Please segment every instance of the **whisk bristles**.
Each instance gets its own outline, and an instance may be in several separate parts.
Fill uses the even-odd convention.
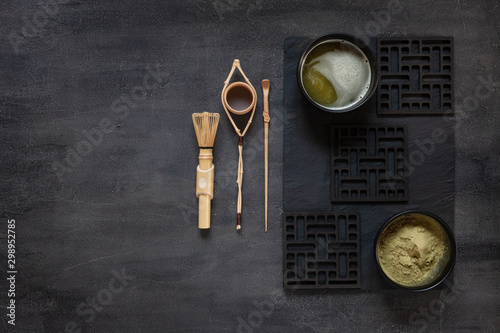
[[[219,120],[219,113],[214,113],[205,112],[201,113],[193,113],[192,117],[195,130],[199,147],[202,148],[209,148],[213,147],[214,143]]]

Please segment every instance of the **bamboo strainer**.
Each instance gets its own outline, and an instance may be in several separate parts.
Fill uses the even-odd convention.
[[[251,83],[242,70],[239,59],[235,59],[230,72],[225,82],[221,95],[222,104],[229,119],[239,138],[238,145],[239,157],[237,183],[238,185],[237,218],[237,229],[241,229],[242,192],[243,168],[243,138],[247,131],[252,121],[254,115],[257,102],[257,96],[256,91]],[[245,127],[242,132],[237,126],[231,114],[239,116],[249,113],[247,112],[252,112]],[[246,82],[236,81],[230,84],[229,83],[236,69],[238,69]]]

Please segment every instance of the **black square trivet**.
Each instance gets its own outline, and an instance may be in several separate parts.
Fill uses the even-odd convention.
[[[377,41],[377,58],[379,66],[379,80],[377,114],[392,115],[409,115],[422,114],[426,115],[439,114],[453,114],[453,37],[445,37],[404,38],[388,37],[379,37]]]
[[[407,129],[406,125],[382,126],[344,125],[332,125],[330,129],[331,185],[331,202],[385,202],[408,201],[407,154]]]
[[[322,213],[283,213],[283,220],[284,266],[283,271],[284,289],[328,289],[351,288],[361,288],[360,222],[358,213],[338,213],[324,212]]]

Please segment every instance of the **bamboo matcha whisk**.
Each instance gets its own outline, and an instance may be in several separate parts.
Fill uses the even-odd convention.
[[[210,229],[210,221],[211,201],[213,198],[214,172],[213,157],[213,147],[219,120],[219,113],[212,113],[204,112],[202,113],[194,113],[192,116],[194,126],[200,151],[199,158],[199,164],[197,168],[196,194],[199,199],[199,229]]]

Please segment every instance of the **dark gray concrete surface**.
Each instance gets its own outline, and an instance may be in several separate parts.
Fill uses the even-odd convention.
[[[213,1],[77,1],[70,0],[18,1],[0,3],[0,47],[1,195],[2,330],[16,332],[388,332],[393,331],[491,332],[500,331],[500,254],[498,221],[500,145],[498,101],[499,11],[496,1],[373,1],[368,4],[349,1],[327,2],[217,0]],[[288,36],[312,37],[333,31],[369,36],[455,36],[456,178],[455,231],[459,249],[453,289],[423,293],[342,291],[326,292],[284,292],[282,288],[281,230],[282,184],[283,41]],[[261,101],[245,143],[243,231],[235,231],[237,139],[221,108],[220,93],[234,57],[240,59],[245,72],[260,93],[260,81],[267,77],[271,82],[270,232],[263,233],[263,165]],[[197,199],[194,194],[198,150],[190,114],[203,111],[220,112],[221,120],[215,145],[216,184],[212,210],[212,228],[208,234],[197,230]],[[7,323],[7,223],[8,218],[16,220],[16,327]]]

